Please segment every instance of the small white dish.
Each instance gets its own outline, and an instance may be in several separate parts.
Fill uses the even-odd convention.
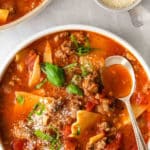
[[[52,2],[52,0],[44,0],[41,4],[34,9],[23,16],[19,18],[18,19],[11,22],[7,24],[5,24],[1,26],[0,25],[0,30],[6,29],[14,26],[24,21],[25,20],[26,20],[36,15],[40,12],[45,9],[46,6]]]
[[[103,8],[109,11],[117,12],[121,12],[128,11],[132,9],[136,6],[141,3],[142,0],[137,0],[132,4],[126,7],[120,8],[112,8],[108,6],[105,4],[103,4],[105,3],[100,0],[95,0],[98,5]]]
[[[144,20],[142,15],[144,11],[145,12],[146,12],[145,9],[141,4],[142,0],[137,0],[132,4],[126,7],[122,8],[112,8],[106,5],[100,0],[95,0],[96,3],[102,8],[108,11],[113,12],[123,12],[128,11],[133,25],[136,27],[140,27],[140,26],[144,25],[143,20]]]

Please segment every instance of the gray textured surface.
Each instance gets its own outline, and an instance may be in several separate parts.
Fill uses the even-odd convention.
[[[144,58],[150,67],[150,20],[146,21],[146,23],[143,27],[139,28],[134,28],[131,23],[129,16],[127,12],[117,14],[108,12],[99,7],[93,0],[54,0],[42,13],[37,16],[14,27],[6,30],[0,31],[0,42],[1,46],[0,51],[0,67],[7,56],[9,52],[13,51],[17,44],[21,43],[25,39],[36,33],[45,29],[51,27],[58,25],[71,24],[83,24],[90,25],[106,29],[118,35],[126,40],[136,48]],[[150,0],[143,0],[142,4],[150,11]]]

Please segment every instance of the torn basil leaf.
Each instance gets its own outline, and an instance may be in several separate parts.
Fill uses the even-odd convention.
[[[47,76],[48,81],[52,84],[56,86],[60,87],[64,85],[65,79],[64,70],[62,68],[52,64],[48,63],[45,63],[41,65],[41,68],[42,70]]]
[[[72,83],[68,85],[66,89],[69,94],[75,94],[81,96],[83,96],[83,92],[82,89],[81,89],[76,85]]]

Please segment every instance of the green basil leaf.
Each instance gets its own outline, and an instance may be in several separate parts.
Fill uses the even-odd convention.
[[[16,97],[16,100],[18,104],[23,105],[24,103],[24,97],[20,95]]]
[[[41,65],[41,68],[42,70],[47,76],[48,81],[54,85],[60,87],[64,85],[65,79],[64,70],[61,68],[55,65],[49,63],[45,63]]]
[[[73,94],[80,95],[78,96],[83,96],[83,92],[82,89],[81,89],[76,85],[72,83],[68,85],[66,89],[68,93]]]

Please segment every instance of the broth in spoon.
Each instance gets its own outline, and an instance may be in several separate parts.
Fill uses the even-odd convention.
[[[132,86],[132,79],[130,74],[126,67],[122,66],[124,65],[119,64],[116,64],[109,66],[103,69],[102,76],[103,83],[106,91],[109,95],[114,97],[119,98],[126,97],[130,93]]]

